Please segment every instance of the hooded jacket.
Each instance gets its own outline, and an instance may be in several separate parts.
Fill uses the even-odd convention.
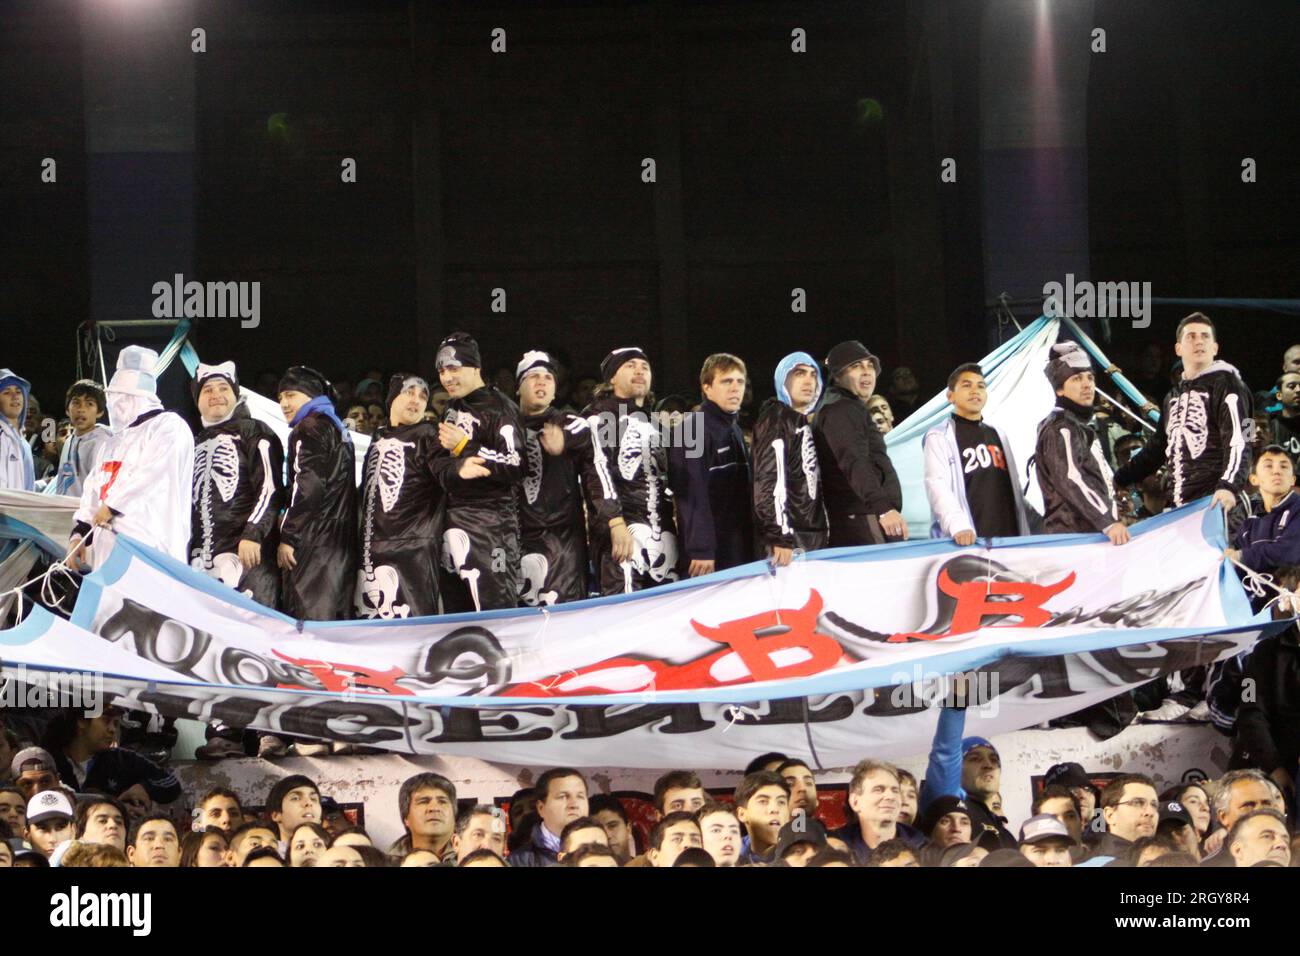
[[[1122,486],[1134,484],[1168,463],[1166,482],[1175,508],[1221,489],[1236,494],[1246,487],[1251,465],[1251,452],[1245,429],[1252,416],[1252,398],[1235,367],[1217,360],[1197,376],[1180,380],[1164,399],[1159,425],[1146,446],[1115,474],[1115,482]]]
[[[35,491],[34,464],[31,447],[22,433],[30,401],[30,383],[10,370],[0,368],[0,389],[15,385],[21,390],[23,400],[16,427],[0,414],[0,488],[30,491]]]
[[[864,402],[834,383],[827,390],[826,397],[814,420],[814,436],[822,475],[826,507],[829,515],[880,515],[892,510],[901,511],[903,502],[900,482],[886,450],[885,440],[872,421]]]
[[[458,503],[486,499],[499,500],[508,508],[514,509],[514,487],[523,480],[522,446],[525,437],[522,417],[518,407],[510,398],[493,386],[484,385],[463,397],[448,402],[444,414],[444,421],[460,428],[469,436],[469,442],[457,457],[461,460],[475,456],[482,457],[491,475],[459,484],[451,496],[450,505],[454,508]]]
[[[795,411],[785,384],[787,376],[798,365],[811,365],[817,377],[817,390],[809,407],[815,407],[824,387],[818,363],[808,353],[794,352],[779,361],[774,374],[776,397],[768,399],[761,408],[753,433],[753,505],[759,537],[769,547],[795,548],[797,534],[825,534],[828,529],[820,466],[810,416]]]
[[[1103,452],[1097,433],[1073,410],[1058,404],[1039,426],[1034,462],[1045,505],[1045,531],[1050,534],[1074,532],[1102,532],[1119,520],[1114,493],[1113,474]]]

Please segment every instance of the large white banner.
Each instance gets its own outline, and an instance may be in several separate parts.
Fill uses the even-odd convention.
[[[38,609],[21,626],[0,633],[0,655],[7,670],[23,667],[32,681],[45,670],[95,670],[128,702],[169,714],[308,736],[326,736],[408,753],[459,753],[509,763],[716,767],[746,762],[756,751],[798,749],[825,766],[848,765],[865,755],[902,756],[926,749],[949,674],[977,671],[968,727],[984,735],[1015,730],[1070,713],[1161,675],[1238,653],[1272,625],[1256,620],[1212,530],[1221,517],[1201,504],[1145,522],[1122,549],[1096,536],[1043,536],[989,549],[960,549],[945,540],[819,552],[778,571],[756,564],[646,592],[549,608],[375,622],[302,623],[265,609],[180,563],[122,538],[105,567],[85,579],[71,623]]]

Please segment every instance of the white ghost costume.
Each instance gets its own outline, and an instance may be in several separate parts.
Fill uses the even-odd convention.
[[[113,436],[101,443],[84,485],[73,534],[87,534],[101,505],[106,505],[115,513],[109,528],[97,529],[91,549],[91,567],[97,569],[108,557],[115,534],[123,534],[187,564],[191,524],[191,492],[195,442],[188,426],[177,414],[165,411],[156,395],[155,367],[159,356],[153,350],[131,345],[118,354],[117,369],[105,393]]]

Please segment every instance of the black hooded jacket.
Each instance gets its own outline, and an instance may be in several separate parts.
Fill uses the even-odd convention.
[[[281,540],[295,548],[336,547],[340,549],[340,557],[350,564],[355,545],[357,522],[357,501],[354,448],[330,418],[323,414],[313,412],[304,417],[291,431],[288,444],[287,474],[289,483],[286,509],[281,527]]]
[[[481,457],[491,474],[486,477],[458,483],[451,495],[450,504],[498,500],[508,503],[507,507],[514,508],[514,489],[523,479],[523,446],[525,435],[522,417],[518,405],[494,386],[484,385],[462,398],[450,400],[445,408],[443,420],[462,429],[470,436],[466,447],[455,457],[461,461],[474,456]]]
[[[1252,397],[1234,366],[1217,360],[1193,379],[1182,379],[1165,397],[1158,427],[1146,446],[1115,474],[1115,482],[1122,486],[1134,484],[1168,464],[1166,481],[1175,507],[1224,489],[1236,495],[1246,487],[1252,459],[1246,428],[1252,417]]]
[[[753,432],[753,504],[759,537],[768,546],[792,548],[797,545],[795,533],[825,533],[828,528],[819,462],[812,425],[807,418],[774,396],[763,404]]]
[[[1112,472],[1104,456],[1097,433],[1079,413],[1078,406],[1064,406],[1065,399],[1058,398],[1058,404],[1039,426],[1034,461],[1045,504],[1045,529],[1047,533],[1102,532],[1119,520],[1114,495]]]
[[[524,477],[517,491],[520,514],[521,529],[555,529],[575,526],[582,527],[584,518],[583,491],[594,508],[608,519],[616,514],[617,500],[613,487],[604,485],[598,475],[594,456],[592,432],[585,418],[550,407],[537,414],[525,417]],[[541,446],[540,437],[545,424],[555,424],[563,430],[564,449],[561,455],[549,455]]]
[[[899,479],[887,454],[884,438],[872,422],[865,403],[837,385],[831,385],[814,421],[814,435],[823,483],[827,511],[832,515],[881,515],[891,510],[902,511],[902,493]]]

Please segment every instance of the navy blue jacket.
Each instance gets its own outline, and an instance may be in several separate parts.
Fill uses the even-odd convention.
[[[1235,539],[1236,546],[1241,552],[1241,562],[1256,572],[1265,573],[1271,572],[1282,566],[1300,563],[1300,497],[1293,489],[1272,511],[1247,518],[1238,530]]]
[[[714,560],[718,571],[754,560],[753,528],[751,510],[751,468],[747,449],[735,415],[726,413],[710,400],[703,400],[698,412],[692,412],[698,443],[695,449],[686,449],[679,433],[675,438],[669,453],[669,479],[676,503],[679,538],[686,560]]]

